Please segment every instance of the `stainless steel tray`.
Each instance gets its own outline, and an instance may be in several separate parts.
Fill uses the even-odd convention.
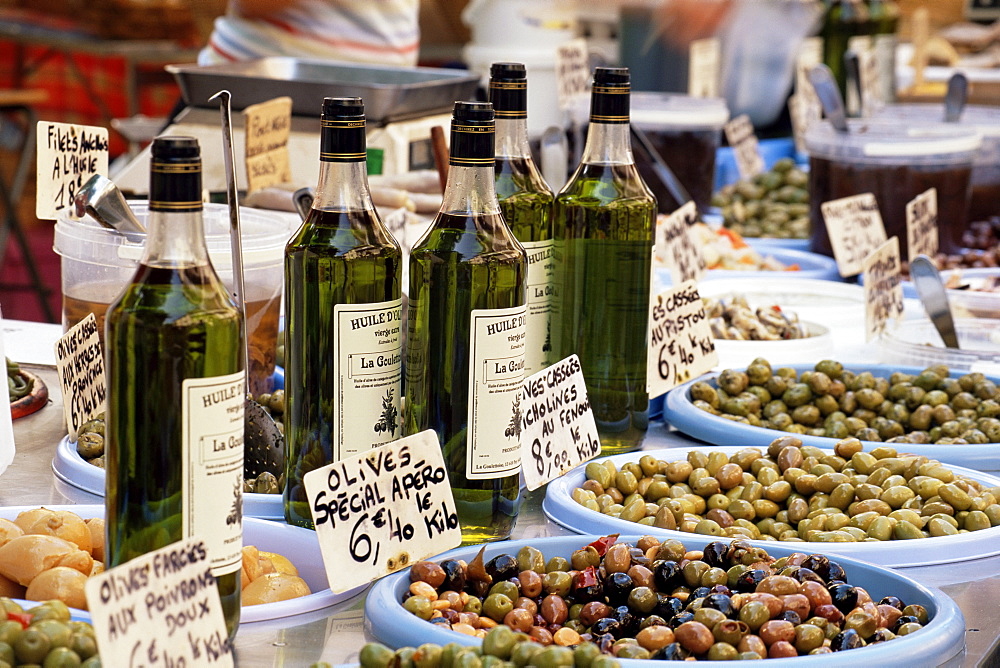
[[[175,76],[185,101],[190,106],[216,108],[208,99],[221,89],[228,89],[232,95],[232,107],[236,110],[281,96],[289,96],[293,99],[292,114],[319,117],[323,98],[329,96],[361,96],[364,100],[367,120],[371,123],[381,123],[451,110],[454,100],[472,99],[479,80],[478,76],[465,70],[429,68],[403,68],[284,57],[269,57],[255,60],[207,66],[189,65],[169,65],[165,68]]]

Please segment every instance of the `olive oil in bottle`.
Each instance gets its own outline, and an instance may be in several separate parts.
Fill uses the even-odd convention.
[[[325,98],[321,121],[320,179],[311,210],[285,249],[285,395],[286,481],[283,494],[286,521],[294,525],[314,527],[302,480],[309,471],[400,438],[403,433],[400,412],[402,368],[401,249],[374,210],[367,181],[364,103],[360,98]]]
[[[545,368],[555,361],[551,324],[554,298],[554,276],[556,260],[553,254],[551,211],[554,196],[532,159],[527,134],[527,85],[524,65],[519,63],[493,63],[488,93],[496,116],[496,136],[495,187],[502,214],[509,228],[525,249],[528,261],[525,372],[526,377]]]
[[[625,68],[597,68],[593,84],[589,130],[580,164],[556,198],[553,227],[557,254],[561,256],[557,336],[560,359],[575,353],[579,356],[590,402],[601,439],[603,455],[639,449],[648,428],[648,403],[646,365],[651,258],[657,202],[639,175],[632,157],[629,140],[629,71]]]
[[[205,540],[231,638],[235,634],[240,615],[244,414],[246,375],[240,361],[244,335],[242,317],[213,268],[205,244],[202,216],[200,151],[196,138],[163,136],[152,143],[149,213],[144,254],[130,283],[107,311],[106,324],[108,394],[106,468],[106,563],[111,567],[195,534]]]
[[[451,128],[450,168],[441,211],[412,251],[410,261],[408,335],[406,347],[406,435],[433,428],[439,437],[456,503],[464,544],[507,538],[514,525],[519,507],[520,425],[520,392],[524,374],[527,257],[503,219],[494,189],[494,113],[490,103],[456,102]]]

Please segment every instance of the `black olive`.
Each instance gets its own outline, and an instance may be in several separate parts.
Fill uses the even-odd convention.
[[[896,596],[886,596],[881,599],[878,603],[878,605],[889,605],[897,609],[902,610],[905,608],[905,604]]]
[[[451,559],[441,561],[440,565],[445,573],[445,578],[441,586],[439,587],[439,591],[453,591],[460,592],[464,589],[466,581],[466,573],[464,565],[457,560]]]
[[[670,592],[686,583],[685,582],[682,571],[676,561],[654,561],[653,566],[654,583],[658,591],[665,592]]]
[[[731,563],[737,563],[742,555],[753,548],[753,546],[744,540],[735,540],[730,543],[727,553],[727,557]]]
[[[758,585],[768,575],[767,571],[760,569],[751,569],[744,572],[738,576],[734,587],[737,592],[741,592],[750,593],[755,592]]]
[[[629,636],[633,636],[638,633],[641,620],[640,616],[634,614],[627,605],[620,605],[613,610],[612,617],[618,620],[620,625],[619,628],[620,637]]]
[[[631,577],[627,573],[621,572],[612,573],[604,582],[604,593],[607,598],[609,604],[614,607],[625,604],[627,602],[629,594],[634,588],[634,583]]]
[[[797,625],[801,624],[801,618],[799,614],[793,610],[786,610],[781,613],[778,619],[791,622],[793,625]]]
[[[727,617],[731,617],[735,611],[731,598],[724,594],[715,593],[706,595],[702,602],[702,608],[716,609],[724,613]]]
[[[517,559],[513,556],[508,554],[501,554],[488,561],[485,565],[486,572],[492,577],[493,582],[497,582],[517,577],[520,570],[517,563]]]
[[[823,579],[828,581],[829,569],[829,560],[826,556],[819,554],[812,554],[807,556],[800,565],[800,567],[809,569],[813,571]]]
[[[828,574],[826,577],[827,582],[831,583],[835,581],[847,582],[847,576],[845,571],[839,563],[830,560],[828,568]]]
[[[908,615],[901,615],[897,620],[890,629],[894,633],[904,624],[914,622],[919,623],[919,619],[917,617]]]
[[[599,619],[592,624],[590,629],[591,633],[597,636],[602,636],[606,634],[613,636],[620,628],[620,621],[612,617],[605,617]]]
[[[726,543],[716,541],[706,545],[703,551],[703,556],[702,560],[710,566],[713,567],[727,568],[729,566],[727,557],[729,545]]]
[[[608,654],[612,653],[612,647],[617,639],[610,633],[606,633],[602,634],[594,635],[591,640],[601,649],[602,653]]]
[[[799,567],[790,574],[791,577],[799,582],[813,581],[822,584],[826,584],[824,581],[816,572],[804,567]]]
[[[640,626],[641,629],[651,626],[666,626],[667,624],[666,620],[662,617],[656,614],[652,614],[641,619]]]
[[[831,596],[832,602],[845,616],[857,606],[858,594],[857,589],[852,585],[841,583],[829,585],[828,590]]]
[[[855,629],[848,629],[834,636],[831,642],[830,649],[835,652],[858,648],[866,645]]]
[[[433,617],[428,621],[433,624],[438,625],[450,629],[451,627],[451,622],[446,618],[442,616],[436,616],[438,617]]]
[[[684,606],[684,602],[679,599],[660,592],[658,595],[658,601],[654,612],[665,619],[669,619],[683,610]]]
[[[720,584],[711,586],[710,593],[715,594],[723,594],[727,596],[731,596],[733,592],[725,585]]]
[[[690,602],[706,596],[710,593],[710,588],[705,586],[699,586],[690,592],[688,600]]]
[[[694,620],[694,614],[688,611],[684,611],[675,615],[668,620],[668,626],[674,629],[678,628],[682,624],[686,622]]]
[[[868,644],[870,644],[887,641],[893,638],[891,631],[885,628],[878,628],[873,635],[868,641]]]
[[[604,591],[603,585],[599,584],[595,584],[582,587],[574,587],[572,597],[575,603],[586,603],[599,600],[603,601]]]
[[[468,581],[466,584],[465,590],[470,594],[482,599],[485,599],[488,594],[491,584],[481,580],[474,581]]]
[[[650,655],[650,659],[654,660],[673,661],[683,661],[690,655],[676,642],[667,645],[656,650]]]

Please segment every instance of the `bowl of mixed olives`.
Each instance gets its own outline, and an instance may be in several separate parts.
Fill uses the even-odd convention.
[[[791,434],[801,439],[804,444],[831,449],[838,439],[852,437],[859,439],[864,450],[869,451],[886,444],[911,453],[982,471],[1000,471],[1000,395],[996,379],[977,372],[957,373],[940,364],[924,368],[889,365],[845,365],[833,360],[822,360],[813,365],[777,365],[759,357],[744,369],[728,369],[687,382],[670,391],[665,398],[664,419],[679,430],[702,441],[719,445],[734,444],[764,447],[780,436]]]
[[[775,542],[792,542],[894,568],[952,562],[1000,554],[1000,479],[985,473],[945,465],[925,457],[900,454],[888,446],[865,453],[856,439],[843,439],[833,451],[804,445],[794,435],[778,438],[767,448],[720,447],[674,448],[625,454],[594,460],[549,483],[542,507],[548,518],[579,533],[645,531],[662,538],[682,538],[691,534],[747,541],[763,548]]]
[[[651,660],[742,660],[766,658],[788,665],[844,665],[843,650],[860,662],[895,664],[909,660],[936,665],[957,657],[964,648],[965,622],[955,602],[939,591],[928,589],[897,572],[846,558],[830,558],[806,545],[773,544],[764,549],[739,540],[712,541],[701,536],[662,540],[654,536],[583,535],[501,542],[457,549],[377,581],[365,600],[366,630],[391,648],[425,643],[479,645],[500,625],[513,630],[510,644],[513,665],[526,665],[517,657],[543,647],[569,647],[588,641],[626,666]]]

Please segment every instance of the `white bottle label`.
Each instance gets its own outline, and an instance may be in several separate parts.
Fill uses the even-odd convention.
[[[335,306],[333,355],[337,388],[336,422],[333,432],[333,458],[337,461],[396,440],[402,436],[401,411],[402,345],[401,320],[402,300],[368,304],[342,304]]]
[[[552,328],[553,307],[556,297],[554,240],[521,242],[527,253],[528,263],[527,278],[527,311],[526,322],[527,342],[525,352],[525,376],[530,375],[546,368],[555,361],[554,342]]]
[[[233,374],[204,378],[192,378],[182,381],[182,414],[183,428],[182,451],[182,531],[185,538],[196,536],[203,538],[207,547],[212,573],[216,577],[238,571],[242,562],[242,501],[244,454],[244,405],[246,394],[246,373],[241,371]]]
[[[469,386],[466,473],[468,479],[489,479],[518,474],[520,462],[521,387],[524,377],[526,338],[526,305],[504,309],[476,309],[472,311],[470,325]]]

